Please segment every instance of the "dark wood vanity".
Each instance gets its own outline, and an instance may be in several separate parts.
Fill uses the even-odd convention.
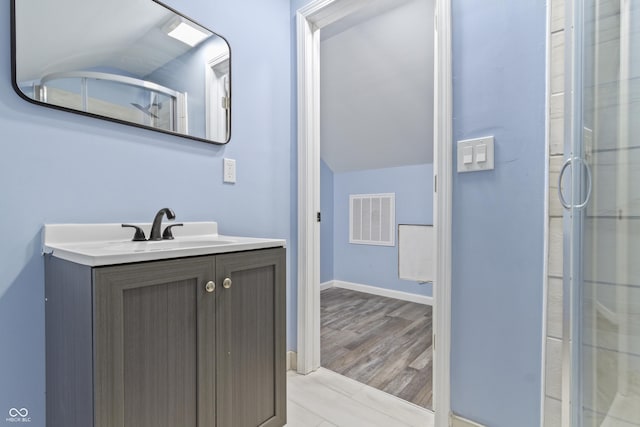
[[[93,267],[46,255],[46,331],[47,427],[280,427],[286,423],[286,350],[285,249],[280,247],[221,254]]]

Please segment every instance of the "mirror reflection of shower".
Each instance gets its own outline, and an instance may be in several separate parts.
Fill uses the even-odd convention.
[[[34,85],[33,94],[35,100],[51,104],[147,126],[177,132],[185,132],[187,128],[186,94],[146,81],[114,74],[94,72],[75,72],[71,73],[58,73],[43,77],[38,84]]]

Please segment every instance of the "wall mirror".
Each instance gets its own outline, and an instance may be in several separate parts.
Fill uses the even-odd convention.
[[[13,86],[20,96],[29,101],[46,106],[222,145],[229,141],[231,120],[230,49],[225,39],[155,0],[12,0],[12,31]]]

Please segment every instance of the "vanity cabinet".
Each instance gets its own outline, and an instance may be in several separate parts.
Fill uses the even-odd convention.
[[[99,267],[84,266],[48,255],[46,259],[47,427],[229,427],[282,426],[286,423],[285,322],[285,251],[282,247],[251,251]]]

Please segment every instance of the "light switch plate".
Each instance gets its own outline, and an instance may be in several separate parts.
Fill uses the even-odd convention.
[[[237,160],[233,159],[223,158],[223,183],[236,183],[236,161]]]
[[[479,171],[490,170],[494,169],[494,136],[486,137],[457,141],[457,169],[458,173]],[[465,157],[468,158],[469,149],[472,151],[473,157],[470,163],[465,162]]]

